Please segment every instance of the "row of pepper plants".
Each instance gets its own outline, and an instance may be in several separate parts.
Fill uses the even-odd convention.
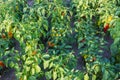
[[[119,28],[117,27],[115,27],[119,25],[118,19],[119,20],[119,9],[118,5],[116,1],[111,1],[105,0],[107,1],[100,0],[96,0],[88,1],[90,0],[85,1],[83,0],[76,2],[76,0],[74,0],[74,3],[73,8],[76,9],[76,13],[75,17],[76,21],[75,24],[78,31],[78,42],[80,50],[82,50],[81,53],[84,57],[86,61],[86,68],[87,70],[85,76],[88,80],[97,80],[95,79],[105,80],[109,79],[112,80],[113,78],[115,79],[119,74],[117,75],[115,70],[119,70],[119,64],[118,66],[119,62],[117,57],[116,59],[115,56],[119,57],[119,46],[117,47],[116,45],[119,45],[119,41],[120,38],[117,36],[115,35],[119,35]],[[112,55],[110,59],[106,58],[103,58],[102,54],[105,54],[103,50],[100,49],[103,48],[107,49],[109,48],[104,45],[106,42],[104,38],[105,35],[109,36],[109,32],[114,40],[113,44],[111,45],[109,51],[110,49],[111,53],[108,53]],[[82,47],[80,47],[84,45],[86,45],[86,46],[83,50]],[[82,44],[80,43],[81,39],[83,43]],[[115,28],[118,32],[114,31]],[[116,38],[114,37],[112,36],[116,36]],[[116,46],[116,50],[115,47],[115,45]],[[99,37],[102,36],[101,38]],[[117,65],[116,63],[117,61]],[[114,32],[116,33],[113,33]]]
[[[90,0],[92,1],[86,0],[68,0],[64,1],[60,0],[1,0],[0,3],[0,63],[1,71],[5,67],[13,68],[17,71],[15,73],[18,80],[44,80],[42,79],[51,80],[114,80],[120,77],[120,48],[119,44],[120,44],[120,14],[119,0]],[[77,62],[79,62],[77,58],[81,56],[85,59],[85,64],[82,70],[75,69],[78,64]],[[104,45],[107,43],[104,38],[105,35],[112,37],[113,41],[112,45],[109,48]],[[111,58],[103,57],[104,52],[101,48],[109,49],[111,53],[110,52]],[[75,41],[78,45],[77,47],[78,49],[77,55],[76,55],[72,45]]]

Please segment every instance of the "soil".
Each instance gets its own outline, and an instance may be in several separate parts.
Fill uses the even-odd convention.
[[[0,80],[17,80],[15,74],[15,70],[13,69],[5,69],[7,70],[3,71],[1,77],[0,75]]]

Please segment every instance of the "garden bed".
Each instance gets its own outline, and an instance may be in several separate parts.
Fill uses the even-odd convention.
[[[1,75],[0,80],[18,80],[16,79],[25,80],[72,80],[70,79],[79,80],[114,80],[119,79],[120,75],[120,53],[119,55],[120,49],[120,27],[119,29],[120,23],[119,0],[114,1],[105,0],[107,1],[101,0],[95,1],[71,0],[60,1],[52,0],[36,0],[38,1],[31,0],[27,0],[19,1],[21,0],[12,1],[14,0],[8,1],[4,1],[4,0],[0,2],[0,31],[0,67],[1,67],[0,71]]]

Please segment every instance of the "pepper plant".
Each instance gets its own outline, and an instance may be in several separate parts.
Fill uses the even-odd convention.
[[[119,28],[120,24],[119,5],[119,0],[90,0],[92,1],[86,0],[29,0],[1,0],[0,3],[0,60],[1,71],[5,67],[11,68],[15,68],[16,79],[19,80],[44,80],[42,79],[49,80],[100,80],[110,80],[119,79],[120,71],[119,69],[120,65],[119,57],[120,49]],[[106,36],[112,36],[113,43],[109,46],[105,45],[108,43],[105,39]],[[109,53],[110,57],[105,57],[105,50],[109,50],[108,55]],[[84,62],[84,66],[79,60],[81,57]],[[82,65],[80,70],[77,68],[80,63]]]

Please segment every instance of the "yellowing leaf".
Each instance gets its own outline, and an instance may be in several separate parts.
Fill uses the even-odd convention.
[[[35,68],[32,68],[31,71],[31,75],[34,75],[35,73]]]
[[[41,70],[40,66],[39,65],[35,65],[36,74],[37,72],[38,74]]]
[[[21,76],[20,79],[21,80],[23,80]]]
[[[27,75],[24,75],[22,80],[27,80]]]
[[[51,57],[50,56],[49,54],[45,54],[44,56],[43,54],[43,58],[47,59]]]
[[[32,49],[31,45],[28,44],[26,47],[25,51],[31,50]]]
[[[26,71],[30,71],[30,67],[27,67],[26,65],[25,69]]]
[[[114,18],[111,16],[109,16],[107,20],[107,23],[112,22],[110,21]]]
[[[33,61],[31,60],[26,60],[25,63],[27,65],[29,65],[33,63]]]
[[[44,64],[44,69],[48,68],[49,64],[49,61],[44,61],[43,66]]]
[[[12,31],[9,31],[8,33],[8,37],[11,38],[13,37],[13,35]]]
[[[96,75],[92,75],[92,80],[96,80]]]
[[[49,68],[52,68],[54,66],[53,62],[51,62]]]
[[[113,17],[114,16],[110,16],[106,17],[103,21],[103,22],[108,23],[110,23],[112,21]]]
[[[88,74],[85,74],[84,76],[84,80],[89,80],[89,78]]]
[[[56,80],[57,76],[57,72],[55,71],[53,71],[53,80]]]
[[[56,34],[56,36],[59,36],[59,34]]]
[[[95,73],[97,74],[100,70],[100,66],[98,65],[96,65],[95,68]]]
[[[101,21],[99,20],[97,24],[98,24],[98,27],[100,25]]]
[[[84,58],[85,59],[89,56],[86,54],[83,56]]]
[[[20,9],[19,8],[17,4],[16,6],[16,10]]]

